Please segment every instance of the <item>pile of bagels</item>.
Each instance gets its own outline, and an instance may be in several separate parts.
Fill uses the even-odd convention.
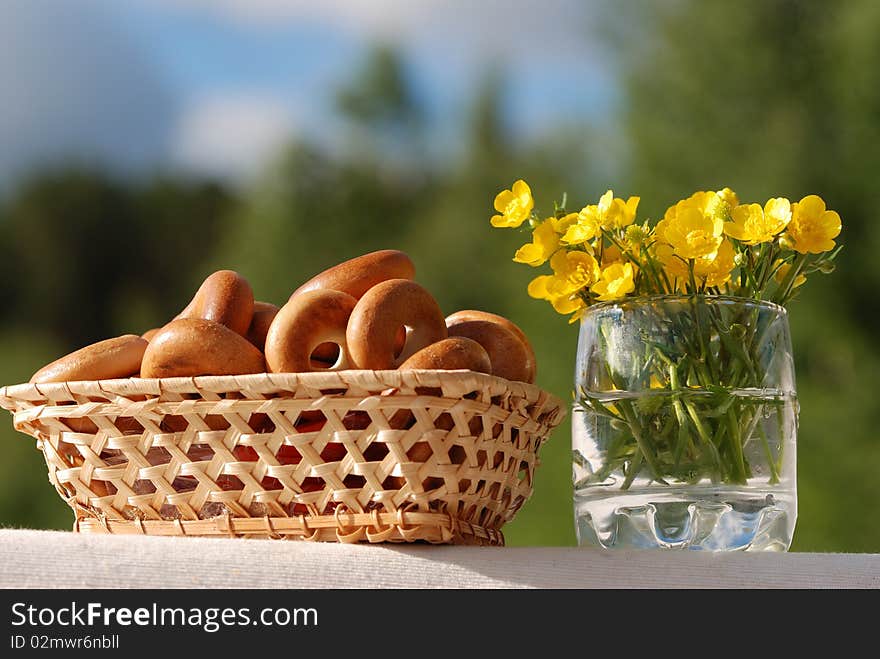
[[[255,300],[250,283],[236,271],[222,270],[208,276],[185,309],[163,327],[152,329],[141,335],[128,334],[89,345],[48,364],[32,376],[31,383],[41,383],[134,377],[153,378],[236,375],[255,373],[295,373],[352,369],[411,369],[468,370],[495,375],[510,380],[534,383],[536,372],[535,354],[524,331],[506,318],[484,311],[464,310],[445,316],[431,293],[415,281],[415,267],[409,256],[398,250],[381,250],[348,260],[318,274],[297,288],[283,306]]]

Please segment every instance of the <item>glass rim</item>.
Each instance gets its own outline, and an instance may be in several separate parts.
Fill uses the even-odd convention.
[[[654,295],[627,297],[617,300],[596,303],[587,307],[582,320],[595,311],[602,311],[634,304],[644,304],[661,301],[689,302],[695,299],[705,302],[718,303],[726,302],[772,310],[783,316],[787,316],[787,309],[782,305],[766,300],[729,295],[701,294],[658,294]]]

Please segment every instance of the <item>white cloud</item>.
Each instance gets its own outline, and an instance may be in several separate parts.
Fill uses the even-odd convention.
[[[182,112],[175,134],[173,160],[179,166],[194,173],[233,179],[247,179],[259,173],[262,167],[291,140],[294,130],[294,122],[287,104],[270,93],[236,91],[225,94],[219,93],[206,98],[195,99]]]

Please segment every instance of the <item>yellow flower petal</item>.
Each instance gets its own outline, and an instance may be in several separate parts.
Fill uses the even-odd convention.
[[[520,179],[515,182],[512,187],[512,192],[524,205],[530,202],[532,198],[532,194],[530,188],[525,181]]]
[[[551,300],[551,303],[554,308],[554,310],[561,314],[568,314],[576,311],[585,306],[585,304],[582,299],[576,296],[564,296],[566,297],[555,298]]]
[[[640,201],[640,197],[636,196],[630,196],[626,202],[626,210],[627,214],[630,218],[634,219],[636,215],[638,206]]]
[[[532,280],[529,284],[527,290],[529,296],[536,299],[549,299],[548,288],[548,284],[554,277],[550,275],[541,275]]]
[[[517,196],[510,190],[503,190],[496,195],[494,202],[494,209],[502,213],[505,212],[506,208],[514,202]]]
[[[738,206],[739,204],[738,196],[734,191],[727,187],[726,187],[721,190],[717,191],[717,195],[727,204],[730,210],[731,210]]]
[[[823,199],[816,195],[808,195],[797,202],[801,217],[814,219],[818,219],[826,210],[826,205]]]

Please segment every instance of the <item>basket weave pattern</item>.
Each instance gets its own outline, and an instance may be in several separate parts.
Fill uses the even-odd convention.
[[[559,401],[535,386],[467,371],[343,371],[337,372],[156,379],[132,379],[11,386],[0,389],[0,405],[13,412],[15,428],[36,438],[48,466],[50,481],[75,512],[75,530],[86,532],[289,538],[347,542],[426,541],[434,543],[504,544],[501,528],[531,495],[538,449],[565,414]]]

